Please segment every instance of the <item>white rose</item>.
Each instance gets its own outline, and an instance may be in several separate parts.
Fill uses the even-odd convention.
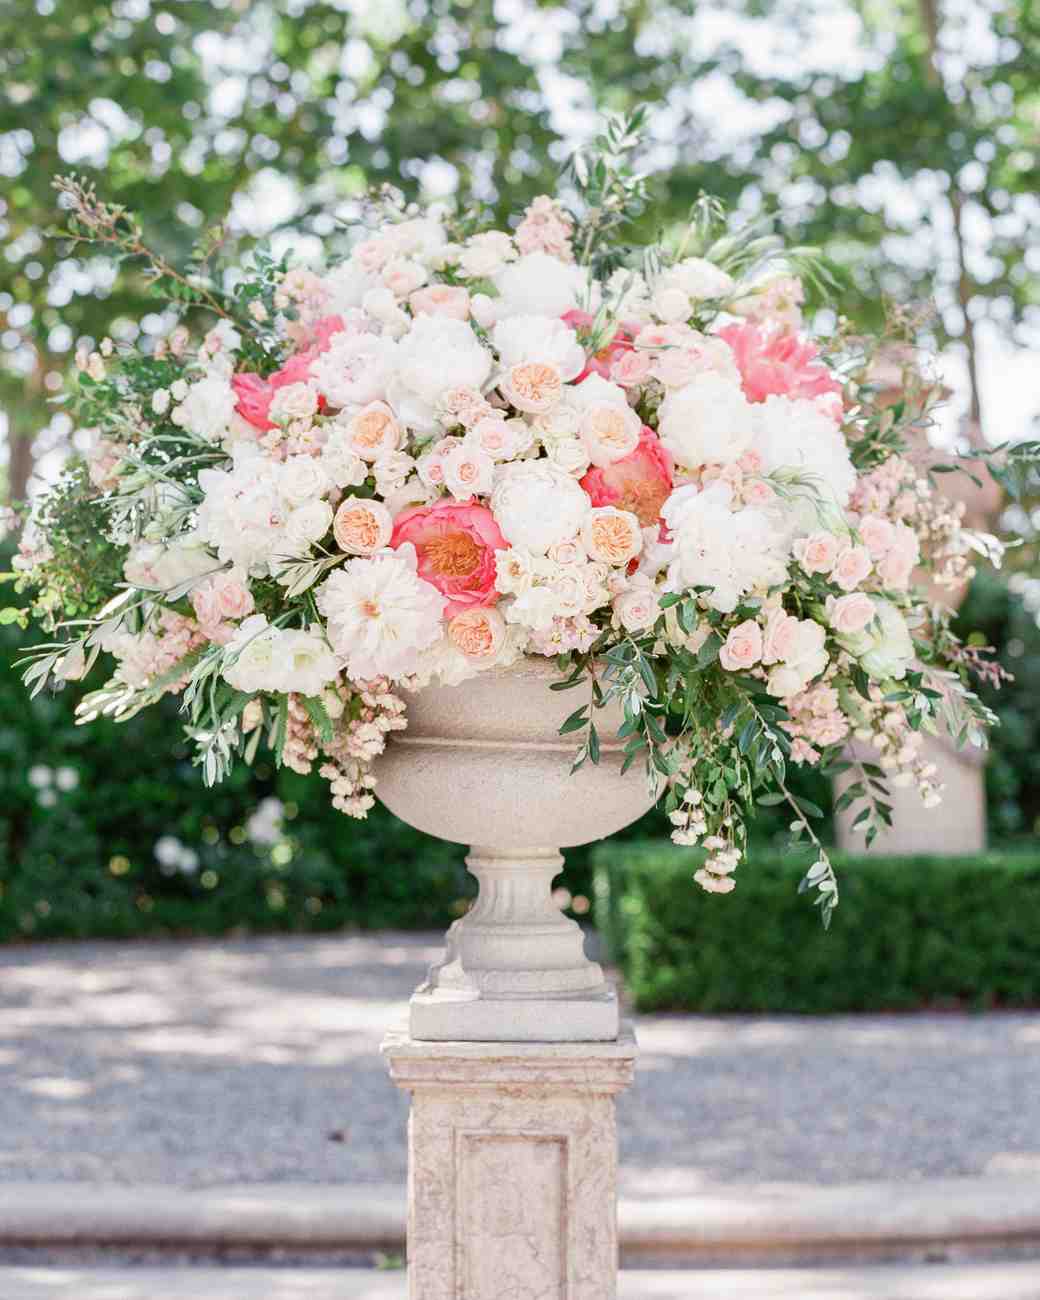
[[[903,679],[914,657],[914,649],[911,635],[901,611],[890,602],[880,597],[872,597],[878,622],[870,624],[860,632],[838,637],[839,644],[857,659],[868,674],[876,680]]]
[[[665,285],[655,292],[652,299],[653,310],[661,321],[671,324],[675,324],[687,321],[692,313],[692,303],[688,294],[678,287]]]
[[[491,491],[494,477],[495,462],[488,454],[463,442],[443,458],[444,484],[456,499],[464,500],[477,495],[485,495]]]
[[[278,658],[280,671],[280,689],[309,697],[320,696],[323,689],[339,675],[337,659],[317,627],[307,631],[300,629],[281,630],[275,639],[274,647]]]
[[[528,460],[507,465],[500,470],[501,476],[492,493],[491,508],[502,533],[510,543],[543,554],[552,545],[574,537],[579,531],[590,508],[589,498],[572,476],[543,460]]]
[[[564,472],[576,478],[583,476],[590,466],[590,458],[585,445],[578,437],[564,437],[554,439],[545,443],[547,457],[552,464]]]
[[[706,373],[698,376],[690,384],[670,392],[661,405],[659,412],[659,432],[662,443],[680,465],[695,470],[708,463],[733,463],[751,446],[755,430],[754,409],[744,396],[739,384],[719,374]]]
[[[725,298],[731,294],[735,286],[733,278],[727,273],[705,259],[695,257],[687,258],[673,266],[666,274],[667,280],[683,290],[690,298],[697,300]]]
[[[823,626],[811,620],[799,620],[797,626],[793,643],[785,655],[783,662],[772,669],[767,682],[767,687],[770,693],[780,698],[786,698],[800,692],[827,668],[828,660],[825,644],[826,633]]]
[[[304,454],[290,457],[281,465],[278,477],[278,485],[282,495],[289,505],[294,507],[322,498],[329,490],[331,485],[321,459]]]
[[[650,582],[638,583],[634,582],[615,597],[612,604],[614,613],[623,628],[628,631],[637,632],[653,626],[661,612],[657,594]]]
[[[287,554],[294,555],[306,550],[325,536],[332,524],[333,512],[328,502],[319,499],[308,502],[292,510],[289,515],[285,525],[285,538],[289,548]]]
[[[275,646],[275,629],[270,627],[265,615],[255,614],[243,620],[227,647],[222,675],[234,689],[251,693],[261,690],[280,690],[279,670]]]

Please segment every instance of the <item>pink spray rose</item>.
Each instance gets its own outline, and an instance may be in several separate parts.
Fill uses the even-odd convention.
[[[829,532],[819,531],[794,543],[794,555],[806,573],[829,573],[833,568],[838,557],[839,547],[837,538]]]
[[[726,641],[719,652],[719,660],[722,667],[728,671],[740,672],[748,669],[758,662],[762,655],[763,645],[762,631],[757,622],[750,620],[746,620],[730,630]]]
[[[793,334],[768,332],[753,324],[730,325],[718,333],[730,345],[740,372],[745,395],[751,402],[761,402],[771,395],[779,395],[795,398],[814,398],[829,395],[840,395],[841,387],[823,364],[816,360],[819,351],[815,345]]]
[[[672,490],[673,470],[671,458],[654,432],[643,425],[636,448],[626,456],[604,467],[590,469],[580,481],[581,486],[589,496],[593,506],[615,506],[636,515],[642,527],[651,527],[659,523],[661,506]]]
[[[390,542],[392,548],[411,542],[416,550],[419,576],[448,599],[444,616],[449,619],[468,608],[493,605],[500,597],[495,587],[496,552],[508,546],[490,510],[472,501],[458,502],[442,499],[431,505],[407,509],[397,516]]]
[[[875,607],[870,597],[862,592],[854,592],[838,597],[829,597],[827,601],[827,614],[831,625],[839,635],[847,635],[862,631],[875,618]]]
[[[838,556],[831,575],[836,584],[844,591],[850,592],[860,585],[870,572],[872,565],[869,551],[864,546],[846,546]]]

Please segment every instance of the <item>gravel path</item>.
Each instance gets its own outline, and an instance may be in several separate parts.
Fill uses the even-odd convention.
[[[388,934],[366,937],[265,938],[227,941],[48,944],[0,951],[0,1181],[65,1179],[198,1186],[235,1182],[391,1182],[405,1178],[405,1100],[387,1080],[376,1045],[438,948],[431,936]],[[782,1181],[823,1183],[1040,1170],[1040,1013],[822,1018],[653,1016],[637,1022],[642,1051],[636,1086],[620,1103],[623,1185],[627,1194],[677,1194],[707,1183]]]

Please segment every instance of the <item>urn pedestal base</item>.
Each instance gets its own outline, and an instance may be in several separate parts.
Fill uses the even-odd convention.
[[[533,1043],[419,1042],[402,1031],[389,1033],[382,1047],[394,1084],[410,1092],[408,1270],[410,1300],[615,1300],[617,1279],[616,1178],[617,1158],[615,1098],[632,1080],[637,1047],[631,1028],[625,1024],[617,1041],[606,1043]]]
[[[616,1040],[619,1028],[617,996],[605,981],[601,967],[585,957],[583,932],[577,923],[564,915],[551,898],[551,883],[564,864],[557,850],[542,847],[505,851],[475,846],[465,860],[481,887],[471,910],[448,930],[444,958],[431,968],[426,982],[417,989],[410,1002],[409,1032],[416,1040],[496,1042],[576,1042]]]

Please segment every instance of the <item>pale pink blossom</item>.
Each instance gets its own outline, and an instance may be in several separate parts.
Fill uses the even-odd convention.
[[[875,613],[874,606],[869,596],[862,592],[852,592],[840,597],[829,597],[827,603],[827,615],[832,627],[840,634],[854,633],[862,630],[873,620]]]
[[[837,557],[831,575],[834,582],[846,592],[851,592],[863,582],[870,573],[872,565],[869,551],[864,546],[846,546]]]
[[[824,531],[819,531],[796,541],[793,548],[794,555],[806,573],[830,573],[838,559],[839,549],[838,539],[831,533]]]
[[[719,654],[720,665],[728,671],[740,672],[749,669],[762,658],[763,640],[762,631],[758,623],[749,619],[731,629]]]
[[[470,313],[470,294],[464,287],[435,284],[417,290],[410,295],[408,301],[414,315],[448,316],[460,320],[466,320]]]

